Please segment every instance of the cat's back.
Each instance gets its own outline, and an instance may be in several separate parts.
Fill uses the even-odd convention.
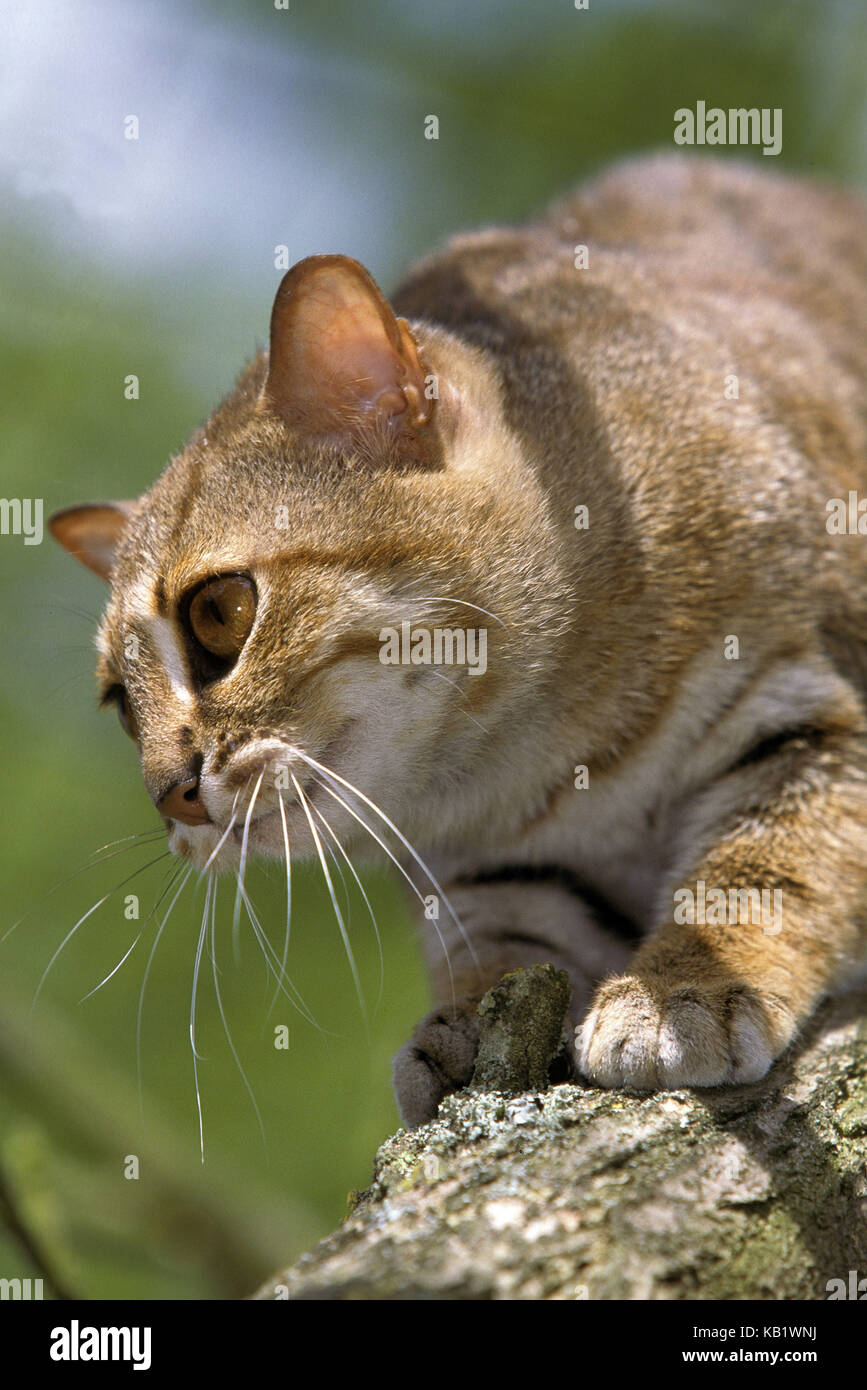
[[[743,300],[750,295],[793,305],[855,351],[862,370],[867,364],[863,317],[867,309],[867,203],[856,195],[829,185],[728,159],[659,155],[626,161],[551,204],[539,217],[522,224],[484,228],[452,237],[443,250],[417,266],[396,292],[403,312],[425,313],[455,327],[469,318],[479,298],[509,308],[531,328],[554,327],[563,316],[592,305],[594,294],[604,287],[622,301],[637,296],[643,307],[656,298],[658,309],[683,301]]]
[[[499,356],[506,367],[516,344],[555,345],[587,383],[604,394],[625,380],[648,400],[655,394],[670,401],[679,378],[699,413],[705,397],[712,410],[723,396],[725,378],[740,374],[759,390],[765,415],[785,421],[799,442],[814,450],[820,435],[833,436],[849,466],[864,458],[867,417],[867,206],[856,194],[728,159],[663,155],[624,162],[553,204],[533,222],[461,234],[413,271],[394,296],[399,312],[440,322]]]

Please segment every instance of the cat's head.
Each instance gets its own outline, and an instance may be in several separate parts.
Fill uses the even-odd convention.
[[[98,636],[100,690],[138,745],[146,789],[169,827],[171,847],[198,865],[234,866],[246,833],[249,853],[283,856],[287,839],[304,857],[334,830],[345,846],[367,838],[362,821],[382,829],[366,797],[409,833],[428,841],[446,838],[456,829],[455,792],[477,815],[490,791],[482,786],[485,760],[530,692],[538,663],[533,618],[534,557],[545,544],[543,515],[502,414],[496,383],[480,357],[441,330],[397,318],[366,270],[345,256],[317,256],[300,263],[284,277],[273,307],[269,351],[249,365],[232,393],[139,501],[70,507],[50,520],[54,537],[112,586]]]

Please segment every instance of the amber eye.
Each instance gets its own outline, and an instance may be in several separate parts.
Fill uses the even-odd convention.
[[[252,629],[256,611],[256,595],[252,581],[244,575],[230,575],[210,581],[195,593],[190,603],[188,617],[190,627],[197,641],[209,653],[223,660],[235,660],[240,653]]]

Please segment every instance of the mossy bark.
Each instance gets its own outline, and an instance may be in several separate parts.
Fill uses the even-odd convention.
[[[491,1001],[486,1075],[500,1077],[501,1091],[472,1089],[445,1098],[436,1121],[414,1132],[398,1131],[376,1155],[373,1182],[335,1233],[260,1290],[259,1299],[825,1299],[829,1282],[867,1269],[867,993],[826,1003],[802,1038],[758,1085],[639,1096],[564,1084],[516,1095],[502,1023],[508,1000]],[[539,985],[516,974],[507,988],[526,1000]],[[551,1012],[541,1007],[542,1030],[551,1042]],[[526,1039],[521,1033],[511,1059],[527,1057]],[[529,1014],[519,1002],[513,1015],[525,1030]],[[549,987],[560,989],[553,970]]]

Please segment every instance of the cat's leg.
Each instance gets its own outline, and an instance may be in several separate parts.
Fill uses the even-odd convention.
[[[859,968],[867,946],[867,750],[859,712],[853,711],[849,729],[838,723],[765,743],[684,811],[693,843],[711,846],[691,859],[684,855],[659,914],[660,927],[640,946],[626,972],[602,983],[575,1038],[575,1060],[581,1072],[600,1085],[653,1089],[749,1082],[761,1077],[811,1014],[822,997]]]
[[[613,970],[623,969],[630,957],[630,945],[604,928],[598,911],[588,906],[579,895],[555,883],[512,879],[450,885],[446,891],[460,928],[441,901],[436,923],[425,921],[423,940],[438,1006],[418,1024],[411,1039],[394,1059],[394,1087],[403,1122],[412,1128],[433,1118],[444,1095],[467,1085],[472,1075],[480,1035],[476,1008],[484,992],[510,970],[546,962],[568,972],[573,988],[567,1022],[568,1037],[586,1011],[595,984]]]

